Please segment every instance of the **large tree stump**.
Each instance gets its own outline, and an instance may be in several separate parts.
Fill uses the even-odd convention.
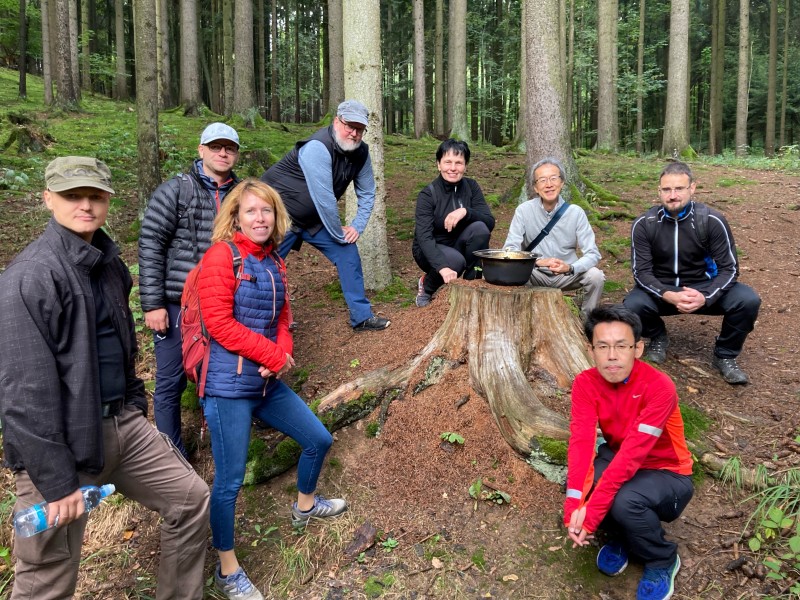
[[[393,399],[406,392],[413,375],[424,370],[423,381],[412,393],[430,385],[435,385],[447,371],[468,364],[471,387],[487,400],[502,436],[514,450],[527,459],[539,451],[542,440],[566,440],[569,436],[567,419],[544,405],[539,398],[563,394],[577,374],[591,365],[580,324],[557,289],[466,284],[458,282],[450,285],[450,310],[443,324],[422,351],[408,364],[393,370],[382,368],[366,374],[333,390],[316,405],[317,413],[331,432],[368,415],[383,402],[385,408]],[[271,452],[262,447],[260,452],[251,454],[252,462],[248,464],[248,483],[260,481],[289,468],[286,455],[279,461],[279,451]]]

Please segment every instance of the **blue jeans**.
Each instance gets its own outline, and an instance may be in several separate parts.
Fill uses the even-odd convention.
[[[252,418],[256,417],[295,440],[302,448],[297,470],[297,487],[300,493],[309,494],[314,493],[324,459],[333,442],[332,436],[299,396],[281,381],[273,379],[268,384],[265,396],[253,399],[206,396],[203,402],[205,416],[210,433],[215,467],[215,474],[211,496],[210,520],[212,531],[212,541],[214,548],[221,551],[234,549],[235,504],[243,481],[248,453]]]
[[[285,259],[298,237],[316,248],[336,266],[344,298],[349,309],[351,327],[359,324],[373,316],[371,305],[365,294],[362,266],[358,248],[355,243],[341,244],[332,238],[326,228],[322,227],[313,235],[306,230],[292,231],[291,229],[286,232],[286,237],[279,247],[278,252],[281,257]]]
[[[156,384],[153,401],[154,409],[154,417],[157,429],[168,436],[184,457],[188,456],[181,437],[181,397],[187,385],[187,379],[183,368],[181,336],[179,325],[180,307],[179,303],[167,303],[166,307],[169,321],[169,326],[165,335],[154,333],[154,345],[156,361]]]

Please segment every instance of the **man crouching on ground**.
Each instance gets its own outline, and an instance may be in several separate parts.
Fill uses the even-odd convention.
[[[0,369],[0,404],[5,462],[14,472],[17,498],[15,512],[46,500],[49,529],[35,536],[15,539],[16,566],[12,597],[42,600],[71,598],[75,591],[87,518],[80,486],[111,483],[121,493],[162,515],[157,599],[200,599],[203,595],[203,572],[207,538],[209,489],[164,433],[160,434],[146,419],[147,403],[143,382],[135,375],[136,343],[133,318],[127,301],[133,282],[114,242],[102,229],[110,207],[111,173],[103,161],[84,157],[61,157],[46,166],[44,201],[52,216],[42,235],[23,250],[0,276],[0,347],[4,348]]]
[[[681,514],[693,495],[692,458],[687,448],[675,385],[668,376],[640,360],[644,347],[641,337],[641,322],[634,313],[622,307],[602,306],[590,312],[584,326],[595,367],[579,373],[573,384],[572,394],[567,488],[563,519],[574,547],[588,545],[588,539],[600,528],[608,534],[608,543],[601,548],[596,560],[599,570],[609,576],[619,575],[627,567],[629,555],[643,561],[645,568],[637,592],[637,600],[665,600],[673,595],[675,577],[680,567],[677,544],[666,540],[662,522],[671,522]],[[597,425],[602,430],[602,443],[597,450]]]

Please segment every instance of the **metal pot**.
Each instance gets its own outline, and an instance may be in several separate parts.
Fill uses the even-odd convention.
[[[472,252],[481,259],[483,278],[489,283],[497,285],[512,285],[516,286],[523,285],[528,282],[536,261],[541,256],[533,252],[498,249],[487,249]]]

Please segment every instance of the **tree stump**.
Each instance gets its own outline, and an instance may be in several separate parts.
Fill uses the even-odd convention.
[[[564,301],[561,290],[548,288],[506,287],[458,281],[450,285],[450,310],[442,325],[422,351],[411,362],[396,369],[378,369],[340,386],[321,400],[316,407],[319,417],[332,432],[365,416],[383,403],[385,412],[392,400],[405,393],[412,378],[424,370],[424,375],[412,393],[436,384],[448,370],[468,365],[471,388],[486,399],[502,436],[515,451],[527,459],[539,451],[544,440],[568,440],[568,418],[546,407],[539,398],[563,394],[577,374],[592,366],[579,320]],[[273,472],[275,465],[266,469],[248,464],[248,471]],[[272,462],[273,456],[259,453],[262,457],[253,459]],[[261,481],[263,476],[248,477],[249,482]]]

